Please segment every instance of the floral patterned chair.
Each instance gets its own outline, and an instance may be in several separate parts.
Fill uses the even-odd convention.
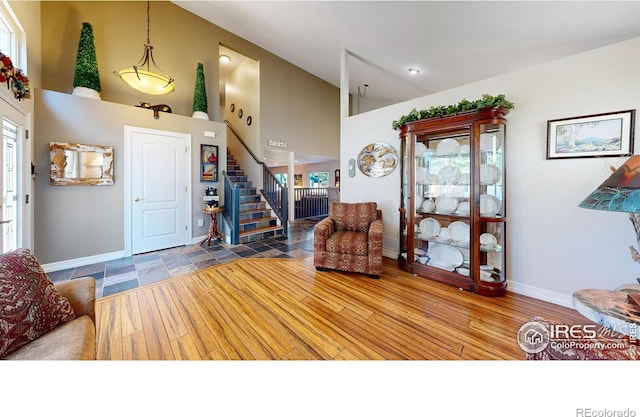
[[[329,216],[315,225],[314,232],[314,265],[317,270],[337,270],[367,274],[373,278],[378,278],[382,272],[382,245],[383,235],[382,214],[375,202],[352,203],[336,202],[331,202],[329,208]]]

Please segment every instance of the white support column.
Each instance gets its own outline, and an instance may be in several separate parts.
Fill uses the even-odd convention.
[[[295,155],[293,151],[289,151],[288,154],[288,172],[287,176],[288,198],[288,209],[289,213],[288,217],[290,222],[295,220],[295,210],[294,181],[295,183],[294,175],[295,159]]]
[[[341,118],[349,118],[349,51],[343,48],[341,51],[340,83],[340,110]]]

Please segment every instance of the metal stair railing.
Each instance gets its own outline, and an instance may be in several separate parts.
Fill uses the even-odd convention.
[[[224,209],[222,215],[228,220],[227,225],[229,229],[230,244],[237,245],[240,241],[239,235],[240,229],[240,190],[233,181],[229,178],[227,171],[222,171],[224,188],[223,199],[224,203],[223,204]]]

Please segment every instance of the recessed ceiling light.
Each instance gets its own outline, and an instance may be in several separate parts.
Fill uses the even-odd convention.
[[[220,55],[219,59],[220,63],[221,63],[225,64],[230,62],[231,60],[229,56],[225,55]]]
[[[420,72],[420,70],[416,68],[409,68],[408,70],[410,74],[415,75],[419,74]]]

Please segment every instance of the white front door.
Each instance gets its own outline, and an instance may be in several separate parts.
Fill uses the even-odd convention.
[[[0,211],[0,224],[2,233],[0,252],[6,252],[21,247],[32,248],[32,206],[31,202],[32,196],[31,155],[32,151],[31,140],[25,136],[28,129],[29,117],[8,98],[0,95],[0,122],[2,126],[3,138],[2,152],[0,156],[1,169],[0,192],[2,199]]]
[[[129,193],[131,254],[135,254],[183,245],[190,243],[190,221],[188,217],[190,173],[190,135],[181,133],[125,127],[125,139],[130,147],[130,162],[127,181],[131,181]]]

